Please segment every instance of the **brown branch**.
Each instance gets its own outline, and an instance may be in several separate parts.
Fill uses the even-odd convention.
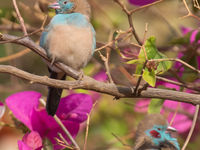
[[[192,13],[189,8],[187,4],[186,0],[183,0],[183,2],[185,6],[186,10],[187,8],[188,14],[180,18],[192,17],[200,21],[200,18]]]
[[[51,59],[50,61],[49,59],[46,55],[46,54],[45,50],[32,41],[31,39],[27,38],[19,39],[19,37],[13,36],[6,34],[0,34],[0,41],[11,41],[11,43],[15,43],[21,45],[22,45],[30,49],[39,55],[48,62],[51,63]],[[61,63],[54,63],[54,66],[66,73],[70,76],[76,79],[78,79],[79,75],[79,73],[71,68]]]
[[[18,18],[22,28],[22,30],[25,36],[26,34],[27,36],[27,31],[25,26],[24,21],[20,13],[17,5],[16,0],[12,0],[13,2],[14,7],[16,11]]]
[[[194,84],[186,84],[179,82],[168,79],[163,77],[157,76],[156,77],[157,79],[162,81],[177,85],[183,87],[197,91],[199,91],[200,93],[200,88],[199,87],[195,87]]]
[[[60,88],[65,89],[82,89],[91,90],[121,98],[125,97],[128,98],[156,98],[167,99],[175,101],[190,103],[194,105],[200,104],[200,95],[187,93],[176,91],[168,90],[164,89],[148,88],[145,90],[141,91],[140,95],[136,97],[133,93],[132,88],[125,86],[118,86],[113,84],[101,82],[94,79],[88,76],[84,75],[82,80],[77,82],[78,81],[63,81],[59,80],[51,79],[46,76],[42,76],[34,75],[11,66],[5,65],[0,65],[0,72],[3,73],[8,73],[17,77],[31,81],[31,83],[37,83],[48,86]],[[79,75],[78,71],[76,74]]]
[[[168,90],[151,88],[147,88],[147,90],[142,91],[140,95],[141,96],[137,96],[133,95],[132,88],[123,86],[118,86],[111,84],[107,83],[103,83],[95,80],[90,77],[83,75],[83,79],[80,83],[75,81],[76,82],[70,81],[62,81],[50,79],[48,77],[44,77],[38,76],[25,72],[14,67],[8,66],[0,65],[0,72],[4,73],[8,73],[30,81],[32,81],[32,83],[38,83],[49,86],[61,88],[66,89],[79,89],[77,88],[96,91],[102,93],[108,94],[113,96],[121,98],[124,97],[145,98],[156,98],[167,99],[189,103],[196,105],[196,104],[200,104],[200,96],[195,94],[191,94],[187,93]],[[26,39],[22,39],[12,42],[14,43],[26,46],[28,48],[29,48],[38,54],[47,61],[51,62],[47,57],[45,53],[45,50],[36,44],[31,40],[27,38]],[[78,79],[80,73],[69,67],[61,63],[54,63],[54,66],[61,70],[65,72],[70,76],[75,79]],[[4,41],[7,40],[17,39],[18,37],[13,36],[5,34],[0,35],[0,40]]]
[[[132,15],[131,13],[126,7],[120,0],[114,0],[115,2],[119,4],[119,5],[125,13],[127,15],[129,24],[131,29],[132,29],[132,33],[139,45],[142,45],[142,43],[139,39],[139,36],[137,34],[133,24]]]

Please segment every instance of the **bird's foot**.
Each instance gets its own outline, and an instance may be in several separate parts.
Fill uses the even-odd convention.
[[[83,70],[81,70],[78,76],[79,76],[77,81],[78,83],[79,85],[80,83],[83,79],[84,78],[84,74]]]

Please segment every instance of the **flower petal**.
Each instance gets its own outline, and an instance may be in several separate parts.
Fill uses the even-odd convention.
[[[72,94],[68,96],[61,99],[60,102],[56,115],[62,120],[67,120],[74,121],[80,123],[86,120],[87,120],[88,114],[89,114],[91,110],[93,105],[91,96],[86,94],[82,94],[83,93],[79,94]]]
[[[157,0],[129,0],[129,1],[131,4],[141,6],[149,4],[154,2]]]
[[[61,133],[69,143],[71,141],[68,139],[63,131],[58,124],[54,119],[53,117],[48,115],[45,109],[33,109],[32,113],[31,114],[31,122],[34,130],[38,132],[42,138],[46,137],[54,144],[54,148],[56,149],[60,149],[64,147],[58,145],[55,139],[55,137],[58,138],[58,133]],[[74,138],[75,138],[79,130],[79,123],[74,122],[66,120],[62,120],[63,123],[68,130]]]
[[[16,93],[10,96],[6,99],[6,103],[8,107],[13,113],[15,117],[23,123],[31,130],[32,128],[30,121],[30,114],[32,110],[34,107],[38,107],[39,103],[39,99],[41,96],[41,94],[37,92],[33,91],[24,91],[26,92],[22,92]]]
[[[5,112],[5,106],[1,101],[0,103],[0,118],[2,118]]]
[[[23,142],[31,148],[35,150],[40,150],[42,147],[42,139],[39,134],[39,133],[35,131],[31,131],[30,133],[25,134],[22,140],[22,142]]]
[[[19,150],[32,150],[32,148],[31,148],[23,142],[22,141],[18,141],[18,146]]]

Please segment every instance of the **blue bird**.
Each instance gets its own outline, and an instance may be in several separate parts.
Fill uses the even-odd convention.
[[[158,114],[150,114],[145,117],[144,120],[139,123],[138,128],[136,132],[136,140],[134,148],[134,150],[180,150],[180,148],[176,138],[173,138],[170,133],[176,131],[175,129],[169,126],[166,120],[162,115]]]
[[[61,62],[68,66],[69,66],[78,71],[85,67],[91,58],[93,54],[96,47],[95,31],[93,27],[90,22],[90,15],[91,11],[87,0],[57,0],[57,2],[49,6],[50,7],[56,9],[56,15],[52,19],[48,25],[43,32],[40,39],[40,46],[46,50],[47,55],[52,61],[52,63],[56,61]],[[49,86],[49,92],[48,92],[46,109],[49,115],[53,116],[56,112],[61,97],[62,89],[54,88]],[[57,70],[49,65],[50,77],[51,78],[64,80],[66,77],[66,75],[57,69]]]

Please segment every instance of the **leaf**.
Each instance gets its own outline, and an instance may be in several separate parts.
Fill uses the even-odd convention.
[[[156,61],[156,59],[166,59],[167,57],[162,53],[157,50],[155,43],[156,40],[155,37],[150,37],[150,38],[146,40],[144,47],[145,47],[145,50],[148,60],[155,60],[155,65],[156,66],[152,66],[152,68],[146,68],[143,74],[143,79],[152,86],[155,86],[156,80],[155,75],[158,74],[162,74],[168,70],[172,67],[172,62],[170,61],[162,61],[160,62]],[[141,49],[138,58],[138,60],[132,60],[128,62],[129,64],[139,62],[145,62],[146,58],[145,57],[144,49]],[[136,67],[136,74],[141,74],[141,72],[143,68],[143,64],[139,63]]]
[[[141,59],[133,59],[135,60],[131,60],[125,63],[129,64],[143,64],[145,61]]]
[[[143,78],[147,83],[153,87],[155,86],[156,82],[156,78],[155,71],[154,70],[150,71],[147,70],[149,69],[145,69],[142,76],[143,76]]]
[[[153,98],[150,103],[148,109],[148,114],[159,113],[160,113],[162,107],[164,102],[164,100],[162,99]]]

